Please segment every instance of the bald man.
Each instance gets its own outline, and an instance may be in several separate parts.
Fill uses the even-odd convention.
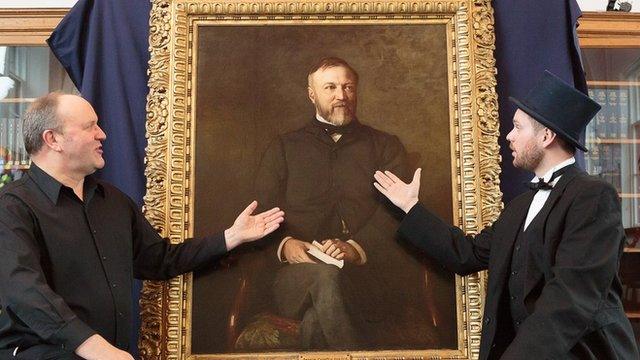
[[[105,166],[101,144],[107,137],[98,124],[98,117],[90,104],[79,96],[52,93],[36,100],[27,111],[23,120],[24,145],[32,160],[31,168],[23,178],[4,187],[0,193],[0,276],[0,358],[33,359],[133,359],[127,351],[133,315],[131,311],[133,278],[163,280],[214,263],[219,256],[245,242],[256,240],[274,231],[283,220],[284,213],[276,208],[252,216],[257,206],[255,200],[239,215],[232,226],[220,233],[178,244],[170,244],[159,236],[132,200],[113,186],[96,178],[91,174]]]

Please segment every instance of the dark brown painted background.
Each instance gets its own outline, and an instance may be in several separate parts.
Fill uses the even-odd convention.
[[[197,99],[195,126],[195,195],[194,220],[195,236],[201,236],[227,228],[238,214],[253,198],[253,176],[265,148],[278,134],[299,128],[314,115],[314,109],[307,97],[307,73],[310,66],[324,56],[337,56],[345,59],[359,72],[358,101],[358,117],[361,122],[398,136],[407,150],[414,165],[423,168],[421,200],[448,222],[452,220],[451,170],[446,42],[445,25],[347,25],[253,26],[200,26],[197,48]],[[226,352],[227,341],[225,330],[228,314],[242,271],[238,269],[239,257],[205,273],[196,273],[193,294],[193,326],[192,345],[194,354]],[[441,278],[450,285],[441,293],[443,312],[451,321],[446,326],[450,335],[442,346],[455,348],[455,309],[453,276],[440,274]]]

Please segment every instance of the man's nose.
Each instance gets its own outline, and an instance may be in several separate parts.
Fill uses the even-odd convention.
[[[98,133],[96,138],[101,141],[106,139],[106,134],[99,126],[98,129]]]
[[[336,90],[336,95],[335,93],[336,98],[341,100],[346,98],[346,92],[344,88],[340,87],[339,86]]]

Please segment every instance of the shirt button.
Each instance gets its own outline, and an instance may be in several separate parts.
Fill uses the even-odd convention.
[[[511,298],[510,296],[511,300],[515,300],[516,298],[516,296],[511,296]]]
[[[516,325],[518,326],[522,323],[520,321],[516,321]]]
[[[511,275],[517,275],[518,273],[518,272],[514,270],[514,271],[511,272]]]
[[[113,288],[116,288],[117,286],[116,282],[115,284],[114,282],[112,285]]]
[[[107,259],[107,257],[106,256],[102,256],[102,260],[106,261]]]
[[[520,247],[519,245],[515,247],[515,251],[519,251]]]

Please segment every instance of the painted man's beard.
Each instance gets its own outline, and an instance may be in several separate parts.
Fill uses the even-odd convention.
[[[327,121],[336,126],[344,126],[349,124],[355,117],[355,106],[350,106],[345,104],[342,106],[333,106],[329,109],[321,108],[317,108],[317,112]]]

